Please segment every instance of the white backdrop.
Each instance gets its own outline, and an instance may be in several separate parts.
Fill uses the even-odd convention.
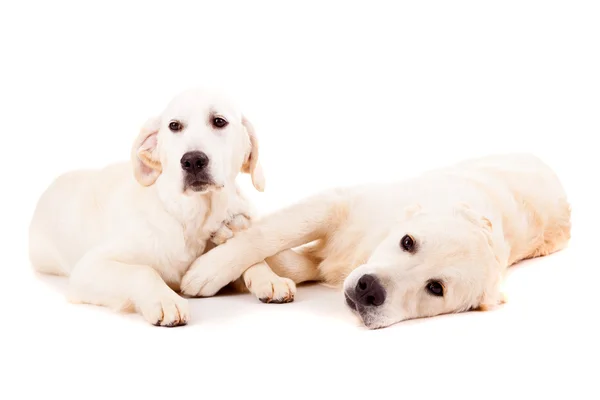
[[[212,398],[234,396],[268,399],[322,397],[449,398],[520,398],[552,395],[581,399],[598,397],[591,378],[597,378],[599,348],[597,279],[598,175],[600,167],[596,142],[600,126],[600,5],[593,1],[517,1],[359,2],[171,1],[40,2],[8,0],[0,5],[0,100],[3,141],[1,162],[2,304],[1,398],[49,397],[72,398]],[[339,293],[319,287],[300,288],[294,304],[265,306],[249,295],[193,300],[191,325],[173,330],[150,327],[138,316],[122,316],[100,308],[65,303],[62,279],[40,279],[30,272],[27,256],[27,227],[38,196],[56,175],[70,169],[99,166],[128,158],[131,143],[144,120],[160,111],[176,92],[198,85],[218,86],[237,100],[258,131],[268,190],[263,194],[253,193],[247,177],[240,179],[258,208],[265,213],[327,187],[376,180],[398,179],[469,157],[512,151],[532,151],[553,166],[563,181],[573,205],[573,241],[566,251],[515,267],[507,283],[509,304],[494,313],[473,313],[409,322],[379,331],[367,331],[347,312]]]

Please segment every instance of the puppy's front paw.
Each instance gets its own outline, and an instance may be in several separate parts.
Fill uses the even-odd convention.
[[[221,229],[218,230],[213,234],[211,239],[214,244],[219,245],[223,244],[224,243],[229,239],[233,237],[233,233],[231,229],[224,224],[219,228]]]
[[[250,292],[254,294],[262,303],[274,303],[276,304],[292,302],[296,293],[296,286],[294,282],[288,278],[276,277],[268,280],[256,280],[247,282],[246,285]]]
[[[232,238],[235,233],[240,231],[245,230],[250,226],[250,218],[243,214],[237,214],[229,220],[223,222],[219,229],[212,235],[211,240],[214,244],[219,245],[224,243],[231,238]]]
[[[140,311],[144,318],[153,325],[160,326],[170,327],[186,325],[189,320],[189,308],[188,301],[174,293],[166,292],[166,293],[151,299],[147,299],[139,304]]]
[[[250,227],[251,222],[249,217],[243,214],[238,214],[234,216],[233,216],[229,222],[228,220],[227,226],[230,228],[233,233],[236,233],[245,230]]]

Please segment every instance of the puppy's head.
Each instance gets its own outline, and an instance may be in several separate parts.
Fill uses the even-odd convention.
[[[170,102],[160,116],[148,120],[141,130],[133,145],[131,154],[135,177],[142,186],[149,186],[158,183],[168,190],[186,194],[201,193],[218,189],[233,182],[240,171],[251,174],[253,183],[257,190],[264,191],[264,177],[258,159],[258,142],[252,125],[231,102],[221,95],[207,90],[193,89],[179,94]]]
[[[485,308],[499,303],[501,298],[499,286],[502,270],[495,248],[492,223],[465,205],[459,205],[450,213],[429,213],[417,206],[407,209],[403,217],[375,251],[367,263],[354,270],[344,282],[344,291],[348,306],[357,313],[365,325],[370,328],[381,328],[404,320],[464,311],[478,307]]]

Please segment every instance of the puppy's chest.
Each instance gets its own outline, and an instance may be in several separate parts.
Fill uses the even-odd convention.
[[[182,276],[189,267],[205,250],[208,240],[210,240],[210,235],[204,232],[200,223],[189,223],[170,233],[162,232],[163,234],[157,235],[155,248],[157,253],[155,268],[167,283],[179,283]]]
[[[204,253],[212,236],[222,225],[229,215],[227,202],[217,202],[213,199],[179,210],[178,219],[171,219],[170,229],[156,230],[159,262],[156,268],[168,283],[179,283],[181,277],[193,262]],[[163,246],[159,246],[162,241]]]
[[[205,220],[199,221],[192,220],[186,223],[182,226],[181,233],[182,242],[181,240],[182,251],[194,259],[198,257],[203,253],[207,243],[210,239],[213,233],[215,228],[207,225],[207,220],[211,217],[207,217]]]
[[[185,259],[191,259],[190,263],[205,252],[206,247],[212,236],[223,224],[228,216],[224,210],[223,212],[211,213],[202,218],[198,218],[192,219],[182,224],[179,235],[181,239],[178,244],[178,248],[177,252],[183,254]]]

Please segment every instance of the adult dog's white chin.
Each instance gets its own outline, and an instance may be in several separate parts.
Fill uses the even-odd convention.
[[[385,316],[367,313],[368,314],[357,312],[365,327],[371,330],[379,329],[388,327],[397,323],[402,320],[395,321],[385,317]]]
[[[368,307],[364,307],[356,304],[352,298],[345,293],[345,299],[347,305],[351,310],[360,320],[364,326],[368,329],[372,330],[384,328],[394,324],[401,321],[402,319],[396,320],[398,321],[393,321],[381,314],[379,310]]]

